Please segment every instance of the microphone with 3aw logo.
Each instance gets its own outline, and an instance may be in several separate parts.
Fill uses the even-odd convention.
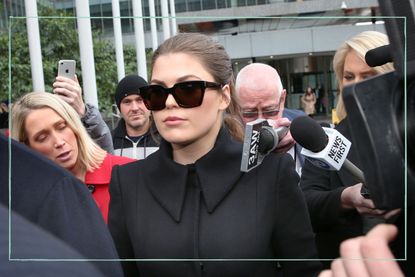
[[[294,119],[291,124],[290,129],[292,135],[295,141],[303,147],[301,154],[305,156],[312,164],[326,170],[339,170],[343,167],[347,170],[362,183],[365,183],[364,173],[346,158],[351,147],[351,142],[339,132],[336,130],[331,128],[321,127],[320,124],[308,116],[302,116]],[[365,198],[369,198],[369,193],[364,185],[362,187],[361,193]]]
[[[279,127],[275,129],[269,125],[268,121],[261,118],[259,118],[251,122],[248,122],[245,127],[245,131],[241,163],[241,167],[240,170],[244,172],[248,172],[262,163],[263,159],[276,148],[279,142],[288,132],[288,128],[283,126]]]

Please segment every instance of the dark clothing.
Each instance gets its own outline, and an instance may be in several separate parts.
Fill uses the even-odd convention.
[[[85,185],[68,171],[60,167],[44,156],[34,151],[26,146],[11,139],[11,158],[10,162],[11,172],[11,193],[11,209],[38,226],[49,232],[79,252],[82,256],[72,258],[107,259],[117,259],[118,255],[110,234],[101,214],[90,193]],[[8,138],[0,134],[0,202],[6,206],[9,202],[9,145]],[[93,262],[106,276],[122,276],[122,270],[119,262]],[[58,251],[54,258],[61,258]]]
[[[339,249],[341,242],[350,238],[360,236],[364,234],[364,229],[362,217],[356,210],[343,211],[340,207],[340,199],[342,191],[347,187],[360,183],[357,179],[344,169],[337,171],[329,171],[318,168],[306,160],[300,181],[300,185],[303,190],[308,206],[313,227],[316,234],[316,241],[320,259],[334,259],[340,256]],[[390,245],[395,258],[399,259],[403,259],[407,258],[407,261],[398,261],[406,276],[414,276],[414,267],[413,263],[414,259],[413,240],[415,216],[414,208],[414,204],[409,201],[407,207],[407,220],[403,209],[400,214],[388,220],[387,223],[395,224],[398,228],[398,235]],[[351,140],[349,125],[346,118],[340,122],[336,129],[348,139]],[[357,150],[352,146],[347,157],[351,162],[360,167]],[[330,267],[330,261],[323,263],[326,268]],[[412,195],[413,192],[409,186],[408,195]],[[407,253],[405,247],[405,241],[408,248]]]
[[[283,112],[283,116],[284,118],[288,118],[291,122],[292,121],[296,118],[302,116],[306,116],[306,114],[301,110],[296,109],[292,109],[284,108]],[[302,149],[302,147],[298,144],[296,142],[295,146],[295,150],[296,156],[295,160],[299,159],[298,160],[302,168],[304,165],[305,160],[304,156],[300,154]],[[297,171],[301,177],[301,169],[299,171]]]
[[[301,110],[296,109],[292,109],[284,108],[283,113],[283,117],[287,118],[291,121],[295,118],[301,116],[305,116],[306,114]]]
[[[94,106],[89,104],[85,104],[85,113],[81,120],[82,123],[90,137],[103,149],[110,153],[114,153],[114,150],[112,140],[111,133],[109,128],[103,119],[98,109]]]
[[[414,237],[415,231],[415,207],[414,203],[409,202],[409,196],[408,198],[408,203],[406,209],[406,215],[404,210],[396,217],[388,220],[388,222],[397,226],[399,231],[397,237],[390,244],[391,249],[396,259],[401,259],[398,263],[404,274],[404,276],[415,276],[415,250],[413,246],[415,245]],[[409,184],[408,185],[408,195],[413,192]]]
[[[110,187],[110,195],[109,226],[121,258],[152,259],[156,258],[193,259],[307,259],[318,258],[305,201],[298,185],[298,176],[295,171],[293,161],[287,154],[280,155],[272,154],[268,155],[260,166],[246,173],[240,171],[242,144],[232,141],[227,131],[222,129],[213,149],[194,164],[182,165],[172,161],[172,150],[170,144],[163,140],[159,150],[144,160],[114,167]],[[127,263],[123,264],[125,276],[215,276],[275,276],[277,272],[275,261],[242,262],[228,261],[216,262],[212,261],[202,262],[181,261],[160,263],[148,262]],[[281,262],[284,276],[317,276],[321,264],[311,261],[295,262]]]
[[[305,196],[307,202],[314,231],[316,234],[316,241],[319,252],[319,257],[323,259],[334,259],[339,257],[339,247],[341,242],[348,238],[363,235],[362,218],[356,209],[345,211],[341,209],[340,198],[342,191],[347,187],[358,183],[360,181],[343,168],[339,171],[331,171],[322,169],[315,166],[306,160],[302,173],[300,184]],[[348,139],[351,140],[350,133],[347,122],[344,120],[339,123],[336,129]],[[359,168],[359,163],[356,148],[351,147],[347,158]],[[330,266],[328,261],[325,266]]]
[[[9,128],[8,117],[9,119],[9,113],[7,112],[1,112],[0,115],[0,129],[4,129]]]
[[[10,236],[11,240],[9,242],[9,212],[7,208],[0,204],[0,276],[16,276],[69,277],[77,276],[78,277],[101,277],[106,276],[89,262],[41,261],[28,261],[28,259],[40,258],[45,259],[57,257],[64,259],[70,259],[74,257],[83,257],[70,247],[49,233],[28,221],[15,212],[11,211],[10,216],[11,221]],[[10,257],[9,261],[9,245],[11,245]],[[22,261],[21,259],[27,259]]]
[[[158,134],[154,124],[149,131],[136,141],[129,138],[126,130],[125,121],[121,118],[118,123],[116,128],[112,132],[114,150],[114,154],[120,156],[125,156],[134,159],[143,159],[154,152],[158,150],[158,143],[153,139],[152,132],[156,137]]]

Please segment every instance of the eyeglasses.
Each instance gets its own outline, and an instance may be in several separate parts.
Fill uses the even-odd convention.
[[[172,95],[179,106],[183,108],[191,108],[199,106],[202,104],[204,95],[206,88],[216,88],[218,89],[223,87],[223,85],[217,83],[205,81],[185,81],[187,82],[176,83],[172,88],[166,88],[160,85],[151,85],[140,88],[140,94],[148,110],[156,111],[161,110],[165,108],[165,104],[169,94],[173,94]]]
[[[243,117],[249,119],[257,119],[259,115],[259,113],[265,118],[273,117],[274,116],[278,115],[278,114],[280,110],[279,108],[276,109],[260,111],[262,112],[257,111],[259,110],[249,111],[243,111],[242,114]]]
[[[246,111],[242,111],[242,117],[243,117],[251,121],[257,119],[259,115],[260,112],[263,118],[268,118],[276,116],[280,112],[281,96],[280,98],[277,107],[273,109],[265,110],[261,110],[261,112],[258,111],[258,109],[254,109]]]

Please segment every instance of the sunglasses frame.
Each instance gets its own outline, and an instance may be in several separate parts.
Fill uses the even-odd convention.
[[[171,94],[175,100],[179,107],[186,108],[192,108],[200,106],[203,102],[205,90],[208,88],[212,88],[221,89],[224,85],[217,83],[208,81],[196,80],[186,81],[177,83],[172,86],[173,87],[167,88],[160,85],[150,85],[140,88],[140,94],[147,109],[153,111],[163,110],[166,107],[165,104],[169,94]],[[201,96],[197,103],[193,104],[182,103],[180,97],[176,91],[180,86],[190,85],[188,84],[195,84],[199,87],[193,88],[193,92],[197,89],[201,89]],[[155,108],[150,105],[151,99],[150,101],[150,96],[151,92],[149,92],[152,88],[157,89],[164,92],[165,95],[164,104],[162,108],[159,107]]]

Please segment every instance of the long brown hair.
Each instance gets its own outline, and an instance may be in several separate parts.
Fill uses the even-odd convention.
[[[216,82],[224,85],[228,84],[230,88],[231,96],[230,104],[225,113],[224,118],[224,123],[230,132],[233,138],[242,142],[244,133],[242,124],[240,107],[235,96],[235,91],[234,76],[231,61],[229,56],[222,45],[215,41],[209,36],[198,33],[180,33],[163,42],[154,53],[152,59],[151,73],[152,73],[155,62],[160,55],[171,53],[183,53],[197,57],[206,70],[211,74]]]

